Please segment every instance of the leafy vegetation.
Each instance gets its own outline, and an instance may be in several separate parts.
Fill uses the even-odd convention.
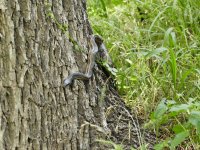
[[[150,117],[150,120],[145,126],[153,125],[158,137],[163,139],[155,147],[155,149],[162,149],[166,147],[174,149],[178,146],[183,148],[200,149],[200,10],[200,0],[108,0],[88,0],[89,7],[88,8],[89,18],[95,32],[96,33],[103,36],[111,57],[118,71],[116,75],[116,80],[119,91],[128,105],[136,110],[139,116],[147,121]],[[161,138],[161,132],[163,135]]]

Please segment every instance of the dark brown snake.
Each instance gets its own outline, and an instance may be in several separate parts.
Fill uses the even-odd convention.
[[[106,59],[105,58],[109,60],[109,61],[111,60],[103,43],[103,41],[101,37],[97,35],[91,35],[89,41],[91,45],[91,49],[89,51],[89,63],[87,67],[86,72],[85,74],[80,72],[71,73],[65,80],[64,78],[64,86],[70,85],[71,84],[73,80],[77,79],[84,80],[89,80],[91,77],[93,73],[93,69],[95,64],[96,56],[96,55],[99,51],[101,56],[98,56],[102,58],[102,59]]]

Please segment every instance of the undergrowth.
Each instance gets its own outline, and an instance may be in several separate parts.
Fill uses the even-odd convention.
[[[150,117],[150,121],[145,126],[152,126],[159,138],[162,133],[162,141],[160,138],[160,144],[156,145],[154,149],[160,149],[167,147],[174,150],[177,146],[185,148],[200,149],[200,59],[200,0],[108,0],[88,0],[88,12],[90,21],[95,32],[103,37],[115,66],[118,71],[116,77],[117,86],[120,93],[123,97],[128,105],[136,111],[140,117],[147,121]]]

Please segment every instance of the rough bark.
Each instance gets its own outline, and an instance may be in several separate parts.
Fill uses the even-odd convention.
[[[84,71],[84,64],[87,64],[88,44],[87,36],[92,33],[87,17],[85,4],[85,0],[55,0],[51,1],[29,0],[1,0],[0,5],[0,149],[59,149],[74,150],[78,149],[85,150],[106,148],[94,140],[111,136],[118,143],[124,139],[118,140],[112,131],[118,125],[110,123],[107,126],[108,117],[105,112],[109,108],[111,97],[117,100],[122,101],[114,97],[116,93],[111,92],[104,83],[108,79],[96,65],[94,74],[90,80],[86,82],[76,80],[71,86],[63,87],[63,79],[69,75],[72,71]],[[76,51],[75,46],[69,37],[78,43],[85,51]],[[64,33],[59,25],[67,24],[67,29]],[[53,14],[54,19],[50,18]],[[107,88],[105,92],[103,87]],[[132,121],[131,126],[134,126]]]

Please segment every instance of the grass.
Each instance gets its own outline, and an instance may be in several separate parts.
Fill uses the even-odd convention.
[[[88,6],[89,19],[92,24],[93,30],[98,34],[103,36],[111,57],[118,72],[116,76],[116,80],[119,92],[129,106],[138,111],[138,115],[146,121],[155,113],[163,99],[175,101],[173,105],[168,106],[162,115],[166,115],[165,124],[173,120],[174,124],[170,126],[164,126],[170,129],[170,138],[172,142],[173,137],[177,137],[178,133],[172,130],[172,126],[176,124],[184,126],[184,123],[187,123],[191,114],[194,110],[200,112],[200,106],[195,104],[195,108],[185,109],[176,115],[171,117],[169,111],[171,107],[185,104],[189,105],[189,100],[193,99],[195,103],[199,103],[200,99],[200,10],[200,0],[137,0],[133,1],[129,0],[88,0],[89,8]],[[198,126],[193,125],[191,127],[187,127],[187,131],[189,131],[189,135],[177,144],[184,146],[191,145],[196,148],[199,148],[200,135],[197,131]],[[196,118],[197,125],[200,121],[200,119]],[[164,123],[159,121],[159,126]],[[184,140],[189,141],[184,145]],[[185,132],[181,134],[188,135]]]

